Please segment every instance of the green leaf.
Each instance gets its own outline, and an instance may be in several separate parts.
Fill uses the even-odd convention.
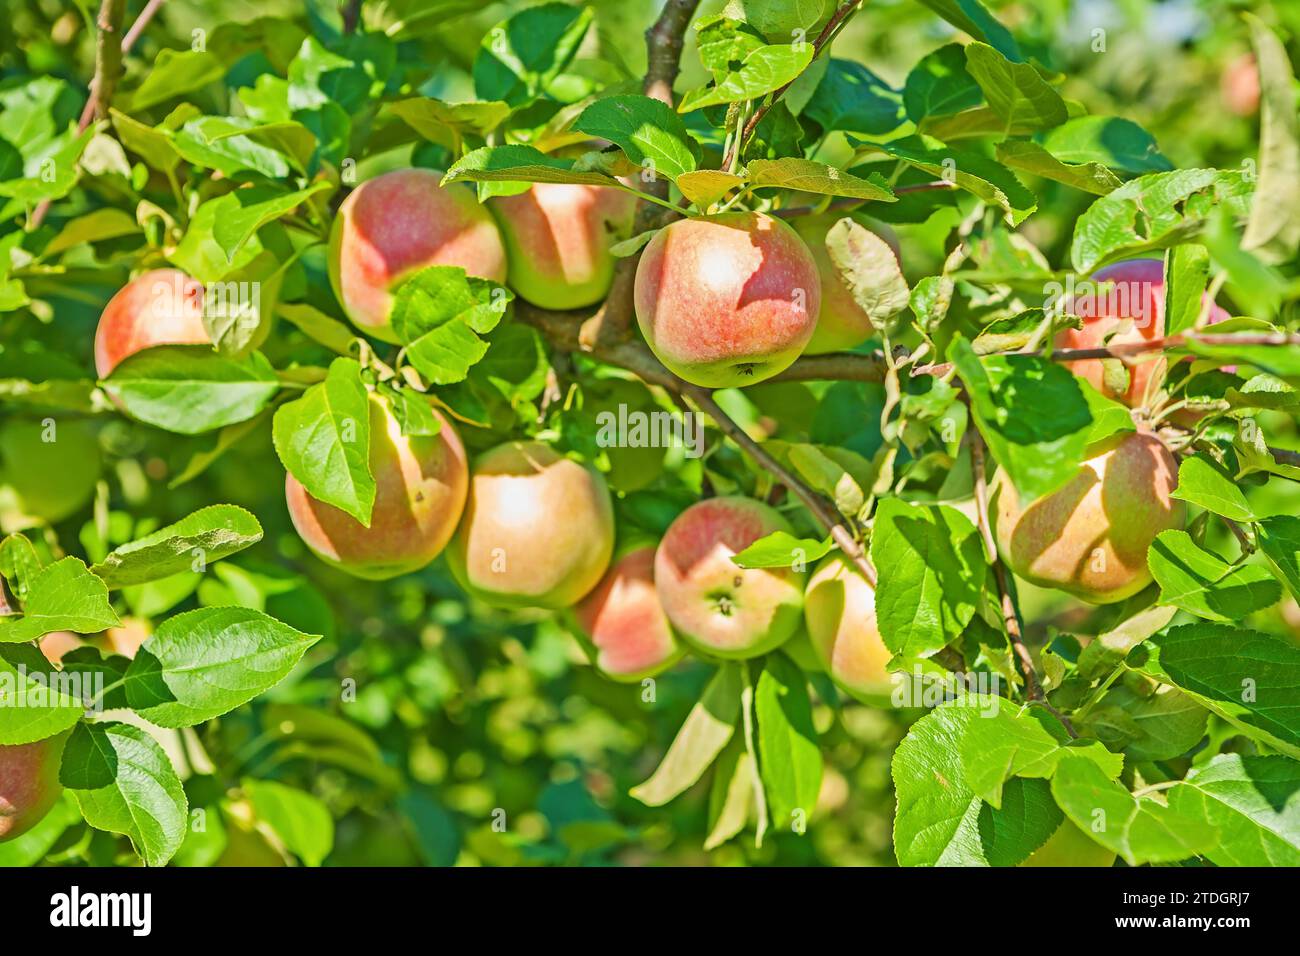
[[[1171,336],[1194,327],[1200,317],[1203,306],[1203,298],[1209,277],[1210,265],[1208,250],[1202,245],[1191,243],[1174,247],[1166,253],[1164,270],[1165,290],[1165,336]]]
[[[990,158],[973,151],[946,146],[932,146],[933,140],[924,141],[917,138],[869,145],[892,156],[904,160],[934,176],[953,182],[958,187],[1003,210],[1005,220],[1012,226],[1017,225],[1037,208],[1037,198],[1011,172]]]
[[[1123,857],[1129,864],[1174,862],[1201,854],[1215,844],[1217,831],[1203,820],[1149,798],[1135,797],[1119,783],[1109,778],[1093,761],[1072,757],[1061,762],[1051,784],[1052,797],[1073,823],[1099,843]]]
[[[78,690],[84,697],[88,688],[56,680],[56,670],[36,647],[30,644],[0,644],[0,745],[24,744],[47,739],[63,732],[81,720],[90,702],[69,692]]]
[[[511,113],[511,105],[499,100],[452,103],[429,97],[410,97],[387,104],[386,109],[398,116],[423,137],[446,146],[456,152],[465,134],[483,136],[501,124]]]
[[[170,728],[188,727],[229,712],[280,682],[298,664],[306,650],[320,639],[318,635],[305,634],[255,610],[237,607],[209,607],[169,617],[141,647],[126,674],[127,697],[132,708],[151,723]]]
[[[0,573],[19,602],[26,602],[31,584],[42,568],[41,560],[30,541],[23,534],[13,533],[0,540]]]
[[[510,145],[475,149],[451,166],[443,180],[444,184],[463,181],[486,182],[531,182],[583,184],[612,187],[620,187],[618,181],[605,173],[575,170],[573,160],[550,157],[530,146]]]
[[[1256,54],[1261,92],[1261,125],[1258,181],[1241,244],[1242,249],[1252,251],[1265,263],[1281,263],[1293,258],[1300,243],[1300,119],[1297,115],[1294,92],[1295,79],[1285,47],[1276,35],[1254,14],[1245,13]]]
[[[181,157],[173,144],[173,131],[165,122],[156,126],[150,126],[112,108],[110,114],[114,128],[124,147],[142,158],[147,165],[162,172],[170,172],[179,164]],[[178,107],[186,112],[197,109],[188,104]]]
[[[1061,162],[1075,165],[1098,164],[1132,174],[1140,174],[1171,171],[1172,165],[1161,153],[1153,137],[1136,123],[1119,117],[1088,115],[1071,119],[1059,126],[1039,134],[1036,139],[1051,155]]]
[[[1191,697],[1168,685],[1157,685],[1153,693],[1139,694],[1121,682],[1110,688],[1080,726],[1080,733],[1099,738],[1109,749],[1121,751],[1131,760],[1140,762],[1172,760],[1184,755],[1199,743],[1205,734],[1209,711]]]
[[[120,209],[106,207],[76,218],[65,224],[59,233],[46,246],[42,253],[44,259],[82,244],[98,242],[137,234],[142,230],[136,219]]]
[[[1120,180],[1102,164],[1094,162],[1078,165],[1073,165],[1062,162],[1041,146],[1029,140],[1007,140],[996,145],[997,159],[1011,168],[1065,184],[1084,191],[1100,195],[1105,195],[1121,185]]]
[[[967,733],[986,719],[986,715],[1001,706],[993,697],[967,694],[960,703],[941,705],[915,723],[894,753],[891,770],[898,802],[893,834],[896,857],[901,866],[1014,866],[1025,859],[1048,839],[1061,823],[1062,815],[1051,799],[1046,781],[1014,778],[1003,787],[1001,808],[994,808],[980,799],[968,780],[969,766],[960,756]],[[1096,767],[1092,761],[1081,757],[1081,761]]]
[[[262,125],[251,119],[240,117],[204,116],[188,120],[172,138],[173,147],[186,160],[194,165],[218,171],[227,176],[237,177],[247,173],[256,173],[273,180],[285,180],[291,175],[290,166],[283,152],[254,140],[248,134]]]
[[[460,267],[432,266],[421,270],[403,282],[396,292],[392,313],[393,329],[406,346],[408,360],[431,383],[442,385],[463,381],[472,367],[485,357],[490,345],[479,336],[490,332],[499,322],[513,296],[505,287],[485,279],[470,277]]]
[[[709,831],[703,846],[706,851],[717,848],[741,832],[749,817],[754,801],[754,783],[755,771],[753,759],[746,749],[742,740],[737,737],[731,741],[718,759],[710,791],[709,810]]]
[[[1275,516],[1260,521],[1256,526],[1257,541],[1260,549],[1273,567],[1279,578],[1289,589],[1294,597],[1300,600],[1300,517],[1290,516]]]
[[[777,44],[758,47],[746,54],[737,69],[732,70],[715,85],[692,90],[683,97],[677,111],[684,114],[704,107],[760,98],[790,83],[804,71],[812,60],[814,52],[813,44],[804,42],[797,44]]]
[[[289,213],[313,195],[331,188],[327,182],[318,182],[306,188],[288,193],[269,187],[255,187],[237,190],[219,200],[223,205],[214,225],[213,236],[225,253],[228,262],[233,262],[235,255],[262,226]]]
[[[251,418],[263,409],[279,391],[280,383],[274,369],[261,353],[255,352],[242,358],[216,355],[209,346],[189,346],[163,346],[146,349],[129,357],[116,367],[105,382],[105,388],[138,420],[179,434],[198,434]]]
[[[1172,496],[1232,520],[1249,522],[1256,520],[1257,515],[1237,483],[1204,453],[1199,453],[1193,456],[1184,458],[1179,467],[1178,484]]]
[[[285,303],[278,306],[275,314],[291,323],[312,340],[341,355],[349,355],[354,341],[358,337],[353,329],[306,303]]]
[[[835,547],[830,537],[823,540],[797,538],[784,531],[776,531],[757,540],[731,558],[733,562],[743,568],[795,567],[803,568],[828,554]]]
[[[845,288],[856,303],[871,319],[873,327],[892,333],[899,323],[895,319],[909,304],[911,292],[902,273],[899,261],[886,241],[850,218],[845,217],[832,226],[825,236],[825,245],[829,258]]]
[[[1009,126],[1043,128],[1058,126],[1068,119],[1066,105],[1060,96],[1030,64],[1012,61],[988,44],[976,42],[965,47],[967,66],[970,75],[981,88],[989,105]]]
[[[856,62],[831,57],[825,69],[825,73],[802,110],[801,117],[817,124],[826,132],[837,130],[873,137],[891,133],[903,123],[905,118],[901,94],[864,66]]]
[[[142,728],[116,722],[78,725],[65,749],[60,777],[74,796],[87,823],[94,828],[127,835],[147,866],[164,866],[184,842],[188,820],[188,805],[183,787],[162,747]]]
[[[742,685],[740,668],[745,664],[729,663],[721,666],[688,716],[659,766],[650,778],[630,791],[632,796],[648,806],[662,806],[695,784],[719,755],[733,736],[739,719]]]
[[[282,463],[313,498],[340,508],[369,528],[376,490],[369,462],[370,436],[369,398],[362,382],[360,365],[353,359],[339,357],[331,363],[326,379],[308,389],[302,397],[277,409],[273,421],[273,444]]]
[[[693,141],[682,120],[667,104],[643,95],[619,95],[600,99],[585,109],[574,123],[574,129],[600,139],[606,139],[620,147],[631,162],[674,180],[682,174],[696,169],[696,159],[691,147]]]
[[[815,728],[804,672],[784,655],[776,653],[768,656],[755,691],[760,768],[774,825],[784,827],[805,822],[813,813],[821,785],[823,769],[822,757]]]
[[[746,177],[719,170],[704,169],[680,173],[676,179],[676,184],[684,196],[697,206],[704,208],[715,202],[719,201],[732,189],[744,184]],[[625,255],[629,255],[637,251],[652,239],[658,230],[642,233],[613,247],[611,251],[617,256],[619,246],[628,247],[636,243]]]
[[[874,172],[869,179],[864,179],[819,162],[797,158],[784,158],[776,160],[752,160],[746,167],[747,178],[751,188],[776,187],[820,194],[889,202],[895,202],[896,198],[882,177]]]
[[[219,80],[226,71],[226,66],[214,53],[203,50],[176,50],[164,48],[158,51],[151,70],[136,89],[127,94],[124,109],[132,113],[140,113],[162,102],[191,93]]]
[[[1161,588],[1160,601],[1207,619],[1227,622],[1242,621],[1250,614],[1277,603],[1281,596],[1281,588],[1267,569],[1257,565],[1242,565],[1234,567],[1197,545],[1186,532],[1171,530],[1160,533],[1149,549],[1148,562],[1154,578]]]
[[[986,567],[977,529],[963,514],[949,507],[913,505],[896,498],[883,499],[877,509],[871,543],[871,557],[879,575],[876,602],[877,619],[885,645],[896,655],[921,656],[935,652],[960,635],[975,613],[986,576]]]
[[[967,71],[965,50],[960,44],[952,43],[939,48],[921,59],[908,75],[903,89],[903,102],[909,119],[918,124],[926,117],[954,114],[979,105],[984,98],[980,87]]]
[[[1076,220],[1070,258],[1077,273],[1088,273],[1106,263],[1163,249],[1187,240],[1200,232],[1214,207],[1225,207],[1232,210],[1241,207],[1250,192],[1250,184],[1244,180],[1240,172],[1209,169],[1186,169],[1146,175],[1130,181],[1095,202]]]
[[[994,459],[1004,468],[1021,496],[1031,500],[1056,490],[1076,475],[1083,460],[1093,421],[1091,411],[1076,378],[1063,366],[1040,357],[1014,354],[978,357],[963,338],[956,336],[947,351],[970,395],[975,419]],[[1044,408],[1053,409],[1050,417],[1039,413]]]
[[[1017,44],[1010,32],[977,0],[919,0],[920,3],[954,26],[968,34],[975,39],[990,44],[1010,60],[1020,61],[1021,57]]]
[[[319,867],[332,850],[334,843],[334,822],[326,805],[314,795],[278,782],[245,778],[241,782],[241,788],[252,806],[255,820],[266,825],[286,848],[310,867]]]
[[[547,3],[520,12],[500,22],[488,31],[474,60],[472,71],[475,91],[481,100],[501,100],[513,106],[520,106],[545,93],[550,84],[563,72],[573,58],[593,18],[593,10],[562,3]]]
[[[1129,654],[1128,663],[1157,680],[1174,685],[1246,733],[1293,757],[1300,757],[1300,648],[1285,640],[1234,625],[1198,622],[1174,627],[1152,637]]]
[[[79,558],[66,557],[49,565],[32,579],[21,618],[0,618],[0,644],[31,641],[54,631],[72,631],[78,633],[95,633],[121,623],[109,604],[107,588],[102,580],[91,573]]]
[[[262,539],[262,528],[253,514],[237,506],[221,504],[202,508],[175,523],[115,549],[91,569],[110,588],[119,588],[157,580],[186,571],[200,571],[207,565],[253,545]]]
[[[1208,764],[1193,769],[1181,784],[1172,788],[1168,795],[1170,808],[1183,815],[1205,820],[1218,829],[1219,839],[1205,849],[1202,854],[1217,866],[1300,867],[1300,764],[1281,756],[1257,756],[1225,753],[1215,756]]]
[[[1196,356],[1212,360],[1219,365],[1250,365],[1294,385],[1300,385],[1300,348],[1283,344],[1267,345],[1221,341],[1211,344],[1190,337],[1185,343],[1184,348]],[[1216,326],[1214,334],[1222,334]],[[1227,321],[1218,325],[1227,326]]]

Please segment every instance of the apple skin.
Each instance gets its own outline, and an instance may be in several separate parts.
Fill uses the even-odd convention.
[[[1094,841],[1067,818],[1047,841],[1018,866],[1025,867],[1112,867],[1117,855]]]
[[[6,419],[0,416],[0,529],[6,533],[18,531],[44,523],[57,523],[80,511],[92,498],[103,468],[102,452],[97,429],[86,419],[58,419],[51,432],[41,420],[12,416]],[[52,435],[54,441],[44,441]]]
[[[700,501],[683,511],[668,528],[655,554],[655,582],[661,605],[683,641],[707,655],[727,659],[745,659],[764,654],[781,645],[795,633],[802,620],[803,591],[807,575],[792,568],[740,568],[731,558],[755,541],[775,531],[793,532],[789,524],[773,507],[742,496],[724,496]]]
[[[53,807],[61,795],[62,787],[59,781],[59,771],[63,749],[70,731],[60,735],[31,743],[15,745],[0,745],[0,843],[16,838],[34,827]]]
[[[1147,564],[1147,550],[1159,532],[1182,528],[1186,518],[1186,504],[1170,496],[1177,486],[1178,463],[1163,443],[1150,432],[1140,431],[1115,435],[1090,447],[1078,474],[1062,488],[1029,504],[1022,502],[1005,472],[999,468],[991,486],[990,510],[999,551],[1009,567],[1022,578],[1040,586],[1060,589],[1094,605],[1120,602],[1141,590],[1153,579]]]
[[[800,355],[813,335],[821,302],[821,282],[812,253],[789,224],[762,213],[742,212],[675,221],[656,234],[642,252],[635,279],[634,304],[641,332],[661,362],[682,379],[699,386],[715,388],[752,385],[784,370]]]
[[[1253,53],[1244,53],[1235,59],[1226,67],[1221,79],[1220,93],[1225,106],[1229,111],[1238,116],[1247,117],[1254,115],[1259,109],[1261,90],[1259,74],[1256,59]]]
[[[619,553],[598,585],[574,607],[575,619],[589,642],[594,665],[605,676],[620,682],[636,682],[663,672],[678,661],[683,653],[655,589],[654,570],[656,543],[636,545]]]
[[[440,187],[441,173],[429,169],[413,168],[384,173],[357,186],[341,204],[331,230],[329,264],[330,283],[345,313],[358,329],[385,342],[399,343],[390,321],[395,288],[412,273],[433,265],[464,267],[466,274],[504,283],[506,276],[506,255],[496,223],[487,209],[478,203],[472,188],[459,183]]]
[[[507,254],[509,287],[522,298],[539,307],[554,310],[576,309],[603,301],[612,285],[616,259],[610,252],[611,245],[631,234],[637,197],[617,189],[577,184],[557,184],[537,183],[520,195],[493,197],[488,204],[497,221]]]
[[[614,552],[614,516],[610,494],[604,478],[595,470],[565,457],[541,442],[508,442],[483,453],[474,464],[463,520],[446,554],[451,571],[465,591],[490,605],[505,607],[535,607],[557,610],[571,606],[598,585]]]
[[[211,344],[203,322],[204,285],[177,269],[160,269],[145,273],[130,281],[112,297],[101,314],[94,340],[94,356],[97,375],[101,379],[106,378],[118,364],[131,355],[148,348],[161,345]]]
[[[835,553],[826,557],[815,569],[809,581],[804,597],[804,618],[810,641],[820,663],[838,686],[856,698],[877,698],[890,692],[891,686],[887,664],[893,655],[884,644],[877,622],[874,590],[842,554]]]
[[[1107,336],[1126,319],[1133,319],[1133,328],[1109,338],[1112,344],[1147,341],[1162,337],[1165,331],[1163,264],[1160,259],[1135,259],[1123,261],[1099,270],[1089,278],[1092,283],[1115,283],[1116,287],[1108,292],[1094,288],[1094,295],[1076,300],[1076,313],[1084,320],[1082,329],[1066,329],[1057,334],[1055,345],[1059,349],[1097,348],[1107,345]],[[1106,387],[1103,360],[1089,359],[1070,363],[1069,368],[1076,375],[1086,380],[1103,395],[1135,408],[1142,404],[1153,376],[1162,381],[1165,371],[1165,360],[1150,353],[1129,363],[1129,388],[1123,392]],[[1211,303],[1209,325],[1230,317],[1225,310]]]
[[[466,454],[454,427],[436,411],[442,426],[435,436],[403,436],[398,422],[383,399],[372,393],[369,397],[370,450],[368,458],[377,489],[369,529],[341,509],[312,498],[296,478],[286,474],[286,498],[291,519],[300,537],[322,561],[359,578],[384,580],[421,569],[441,553],[452,536],[463,511],[467,493],[468,471]]]
[[[797,217],[793,221],[794,228],[807,245],[817,266],[821,283],[821,304],[814,333],[803,354],[815,355],[850,349],[871,337],[875,329],[870,317],[857,303],[831,259],[825,244],[827,233],[843,216],[823,212],[818,215]],[[899,249],[897,236],[878,228],[872,228],[891,248],[898,259]]]

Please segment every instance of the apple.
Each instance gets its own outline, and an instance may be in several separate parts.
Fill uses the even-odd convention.
[[[77,512],[90,502],[103,469],[103,463],[98,431],[89,420],[70,418],[35,419],[11,415],[0,419],[0,529],[7,533],[61,521]]]
[[[599,584],[574,607],[575,617],[591,648],[594,665],[606,676],[619,681],[634,682],[657,675],[672,666],[683,653],[660,602],[655,586],[654,569],[656,544],[650,542],[621,549]]]
[[[594,469],[565,457],[544,443],[532,441],[504,443],[482,454],[473,466],[464,516],[446,557],[453,574],[468,593],[491,605],[506,607],[537,607],[556,610],[572,606],[601,582],[614,551],[614,518],[611,498],[605,479]]]
[[[369,528],[340,508],[314,499],[294,476],[286,475],[286,496],[290,518],[303,541],[323,561],[357,577],[380,580],[420,570],[442,552],[453,534],[466,502],[468,477],[467,458],[459,437],[451,423],[435,411],[442,427],[434,436],[405,436],[386,401],[372,392],[369,397],[370,448],[368,461],[377,487]]]
[[[1163,261],[1158,259],[1132,259],[1103,268],[1089,277],[1094,286],[1089,294],[1076,296],[1072,309],[1083,321],[1082,329],[1063,329],[1056,337],[1056,347],[1060,349],[1098,348],[1110,344],[1150,341],[1165,335]],[[1129,372],[1127,389],[1120,389],[1105,381],[1105,366],[1102,359],[1088,359],[1070,363],[1071,371],[1087,381],[1103,395],[1134,407],[1144,404],[1153,375],[1161,383],[1165,373],[1165,362],[1156,350],[1125,361]],[[1207,295],[1204,301],[1211,306],[1208,322],[1212,324],[1229,317],[1227,311],[1210,302]],[[1132,328],[1111,334],[1130,319]],[[1102,288],[1102,283],[1114,283],[1113,288]]]
[[[1092,839],[1067,818],[1047,841],[1019,865],[1024,867],[1113,867],[1117,855]]]
[[[1259,73],[1255,56],[1251,53],[1243,53],[1229,64],[1222,75],[1220,88],[1222,100],[1229,111],[1238,116],[1247,117],[1254,115],[1259,107],[1261,92]]]
[[[506,256],[499,231],[489,211],[479,204],[471,187],[461,184],[440,186],[441,174],[430,169],[412,168],[388,172],[362,183],[342,202],[332,227],[329,251],[329,275],[334,292],[347,316],[362,332],[387,342],[399,342],[390,322],[395,289],[409,274],[433,265],[460,266],[469,275],[504,283],[506,276]]]
[[[892,655],[884,643],[877,623],[874,591],[848,559],[837,552],[826,557],[813,572],[804,596],[804,619],[812,646],[820,663],[838,686],[855,697],[876,697],[890,693],[890,680],[887,665]]]
[[[821,282],[813,255],[791,226],[763,213],[739,212],[673,222],[655,235],[642,252],[635,277],[634,304],[639,326],[650,347],[666,367],[685,380],[699,386],[715,388],[754,385],[791,365],[812,338],[821,301]]]
[[[537,183],[519,195],[493,197],[488,204],[496,219],[507,252],[509,285],[519,296],[538,307],[555,310],[577,309],[603,301],[611,286],[616,261],[609,247],[631,233],[637,197],[617,189],[586,185]]]
[[[30,743],[14,745],[0,745],[0,843],[13,839],[32,829],[53,807],[63,790],[59,780],[59,771],[63,749],[69,734],[65,732],[57,736]]]
[[[990,512],[999,550],[1006,564],[1019,576],[1039,586],[1058,588],[1095,605],[1121,601],[1143,589],[1153,579],[1147,564],[1148,548],[1161,531],[1182,528],[1186,517],[1185,503],[1170,496],[1177,486],[1178,464],[1169,449],[1150,431],[1119,433],[1090,447],[1078,473],[1065,486],[1032,502],[1023,502],[1005,472],[999,468],[991,486]]]
[[[128,283],[113,296],[101,314],[94,339],[94,358],[98,377],[104,380],[126,357],[148,348],[163,345],[211,344],[203,320],[204,286],[177,269],[160,269],[144,273]]]
[[[720,658],[745,659],[771,651],[791,637],[801,624],[805,573],[790,567],[745,569],[734,563],[732,557],[759,539],[778,530],[793,533],[788,521],[770,506],[743,496],[726,496],[702,500],[684,510],[668,528],[655,555],[655,582],[661,605],[682,639],[703,653]]]
[[[797,217],[793,221],[795,230],[806,243],[817,266],[820,278],[821,304],[815,331],[803,353],[812,355],[850,349],[871,337],[874,327],[870,317],[858,304],[830,256],[825,244],[827,233],[843,216],[830,213]],[[900,256],[897,237],[891,232],[874,226],[872,230],[889,244],[896,258]]]

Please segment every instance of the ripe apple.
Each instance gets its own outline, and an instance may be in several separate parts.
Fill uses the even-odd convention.
[[[119,363],[136,352],[159,345],[210,344],[210,339],[203,323],[204,286],[177,269],[160,269],[144,273],[128,283],[112,297],[102,313],[95,333],[94,348],[96,371],[99,378],[106,378]]]
[[[1170,496],[1177,486],[1178,462],[1158,437],[1146,431],[1117,434],[1090,447],[1078,474],[1059,490],[1031,502],[1022,502],[1005,472],[999,469],[993,480],[990,507],[999,550],[1010,568],[1021,577],[1040,586],[1058,588],[1096,605],[1120,601],[1138,592],[1153,579],[1147,564],[1148,548],[1160,532],[1183,527],[1186,515],[1185,503]]]
[[[508,284],[520,297],[542,308],[557,310],[576,309],[604,300],[612,284],[615,262],[609,246],[631,234],[637,198],[618,189],[576,184],[536,183],[521,195],[493,197],[488,204],[498,223],[508,258]]]
[[[811,643],[819,661],[839,687],[856,697],[876,697],[890,692],[890,680],[887,665],[892,655],[883,642],[877,623],[874,592],[870,585],[843,555],[837,552],[828,556],[814,570],[805,593],[804,618]]]
[[[358,577],[381,580],[419,570],[433,560],[447,545],[463,512],[467,491],[467,460],[461,441],[451,423],[435,411],[442,424],[435,436],[403,436],[397,420],[382,397],[372,393],[369,398],[370,466],[377,487],[369,528],[341,509],[314,499],[293,475],[286,475],[286,496],[291,520],[304,542],[322,561]]]
[[[390,322],[395,288],[413,272],[433,265],[460,266],[470,275],[504,283],[506,275],[506,258],[499,231],[490,213],[478,203],[472,188],[461,184],[440,186],[441,173],[427,169],[413,168],[388,172],[362,183],[341,203],[330,237],[329,273],[332,287],[346,314],[360,330],[386,342],[399,342]]]
[[[62,753],[69,733],[26,744],[0,746],[0,843],[13,839],[33,828],[54,806],[63,790],[59,782],[59,771]]]
[[[1261,89],[1258,68],[1254,53],[1244,53],[1232,61],[1225,70],[1221,78],[1221,97],[1228,110],[1238,116],[1245,117],[1252,116],[1259,108]]]
[[[1025,867],[1111,867],[1116,859],[1116,854],[1093,840],[1067,818],[1047,841],[1018,866]]]
[[[614,519],[611,497],[604,478],[595,470],[567,458],[541,442],[509,442],[485,452],[474,465],[463,519],[447,553],[449,566],[464,590],[489,604],[506,607],[538,607],[556,610],[571,606],[597,585],[613,557]]]
[[[828,213],[799,217],[793,220],[794,228],[807,245],[817,266],[820,278],[821,304],[815,331],[803,353],[813,355],[849,349],[868,339],[875,332],[870,316],[859,306],[830,256],[825,244],[827,233],[844,216]],[[889,244],[897,259],[899,255],[897,236],[873,226],[873,230]]]
[[[760,538],[776,531],[792,532],[790,525],[773,507],[742,496],[725,496],[699,501],[680,514],[666,531],[655,556],[655,584],[662,606],[683,640],[704,653],[720,658],[745,659],[765,653],[784,643],[800,625],[806,574],[791,567],[743,569],[733,562],[732,557]]]
[[[662,673],[683,655],[656,591],[654,575],[655,544],[635,544],[621,550],[600,582],[574,609],[576,620],[591,646],[593,663],[605,675],[617,681],[634,682]]]
[[[1111,344],[1146,341],[1161,338],[1165,333],[1163,263],[1158,259],[1132,259],[1103,268],[1089,277],[1094,286],[1090,294],[1075,296],[1074,313],[1083,319],[1082,329],[1064,329],[1056,338],[1056,347],[1062,349],[1096,348]],[[1134,407],[1141,405],[1147,396],[1149,384],[1154,376],[1158,384],[1165,376],[1165,361],[1154,351],[1126,361],[1129,374],[1128,389],[1118,389],[1106,383],[1103,359],[1089,359],[1070,363],[1070,371],[1086,380],[1103,395]],[[1211,309],[1208,321],[1212,324],[1230,317],[1224,309],[1210,303]],[[1110,336],[1125,320],[1132,320],[1132,328]],[[1100,288],[1101,283],[1114,283],[1113,289]]]
[[[821,283],[813,255],[791,226],[763,213],[741,212],[677,221],[660,230],[643,250],[635,278],[634,303],[639,326],[649,346],[668,368],[689,383],[712,388],[752,385],[782,371],[798,357],[813,335],[821,302]]]

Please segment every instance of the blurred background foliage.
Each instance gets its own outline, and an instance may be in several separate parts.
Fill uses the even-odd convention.
[[[647,688],[610,683],[594,673],[564,620],[546,614],[502,613],[466,601],[440,561],[419,574],[374,584],[334,572],[308,554],[289,524],[267,419],[193,481],[169,485],[211,438],[183,439],[108,416],[80,421],[85,441],[63,442],[35,492],[78,503],[64,519],[30,535],[47,551],[83,551],[90,558],[215,500],[241,505],[256,514],[267,532],[261,545],[199,574],[127,591],[130,625],[102,641],[139,641],[154,617],[195,605],[234,603],[260,608],[297,628],[326,635],[291,678],[251,705],[165,742],[187,780],[190,804],[208,812],[206,832],[193,834],[175,863],[348,864],[892,864],[890,754],[918,713],[840,701],[824,680],[815,714],[828,765],[820,804],[806,834],[774,833],[757,849],[747,837],[706,853],[709,780],[666,808],[647,809],[627,794],[654,769],[711,670],[689,660]],[[1125,115],[1151,131],[1174,166],[1238,167],[1256,151],[1258,117],[1235,102],[1231,76],[1250,47],[1238,11],[1252,7],[1293,40],[1300,33],[1300,4],[1130,0],[990,2],[1030,55],[1065,76],[1062,92],[1095,112]],[[478,36],[525,3],[393,0],[365,4],[365,26],[394,38],[397,64],[426,79],[420,91],[453,100],[472,97],[469,71]],[[50,306],[33,321],[0,323],[0,370],[71,361],[88,374],[93,332],[102,305],[127,278],[130,257],[113,258],[111,242],[98,247],[103,256],[48,289],[29,279],[28,292]],[[63,79],[78,94],[53,103],[59,127],[79,113],[93,62],[93,8],[60,0],[6,0],[0,44],[0,92],[42,75]],[[868,455],[881,439],[859,423],[878,421],[881,396],[872,386],[763,386],[727,396],[728,409],[777,433],[810,428]],[[896,90],[919,57],[952,39],[953,30],[912,0],[871,0],[835,44],[834,56],[861,61]],[[128,61],[128,76],[147,70],[161,47],[188,48],[193,30],[279,16],[326,35],[339,29],[337,8],[320,0],[169,0]],[[644,70],[642,32],[658,12],[659,0],[596,0],[594,24],[574,70],[606,81],[633,78]],[[652,529],[664,527],[700,484],[699,465],[643,448],[655,465],[607,459],[628,512]],[[45,857],[55,863],[134,861],[120,837],[73,826],[57,812],[30,837],[7,847],[0,863]],[[1052,183],[1040,183],[1040,207],[1021,230],[1054,263],[1064,263],[1073,223],[1091,197]],[[923,224],[899,227],[908,279],[937,272],[956,213],[940,212]],[[1038,644],[1081,620],[1081,606],[1042,592],[1024,595]],[[301,335],[275,335],[273,363],[327,357]],[[1295,637],[1300,616],[1292,604],[1252,625]],[[704,81],[704,72],[688,43],[680,88]],[[21,428],[8,428],[0,463],[21,457]],[[320,265],[307,258],[299,281],[326,288]],[[849,150],[833,133],[818,159]],[[1271,438],[1295,448],[1296,435],[1269,426]],[[257,73],[258,49],[232,67]],[[375,161],[389,166],[411,161],[407,151]],[[666,470],[648,489],[636,486],[663,464]],[[719,451],[709,469],[733,471]],[[230,96],[214,83],[201,96]]]

